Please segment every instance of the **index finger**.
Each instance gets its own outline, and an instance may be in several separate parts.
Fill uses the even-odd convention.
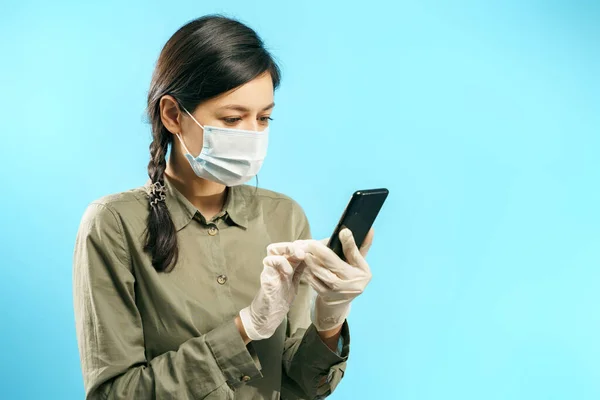
[[[298,260],[303,260],[305,255],[304,251],[293,243],[289,242],[281,242],[279,243],[274,243],[267,246],[267,253],[270,255],[276,255],[294,258]]]
[[[325,241],[311,240],[299,240],[293,243],[306,254],[311,254],[316,257],[320,264],[326,265],[328,269],[335,270],[339,270],[339,265],[340,259],[325,243]],[[344,264],[343,260],[341,264]]]

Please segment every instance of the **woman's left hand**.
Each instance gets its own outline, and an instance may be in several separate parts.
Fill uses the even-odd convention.
[[[326,245],[326,241],[308,240],[300,240],[293,243],[282,243],[269,246],[269,253],[280,255],[304,254],[303,260],[295,258],[289,261],[293,263],[299,263],[303,261],[306,266],[304,273],[308,281],[318,294],[311,316],[311,320],[319,332],[328,331],[337,328],[343,324],[350,310],[350,304],[353,299],[362,294],[372,277],[370,269],[365,257],[371,245],[374,234],[371,228],[360,250],[356,246],[353,235],[347,228],[340,232],[340,238],[347,262],[342,260],[330,249]]]

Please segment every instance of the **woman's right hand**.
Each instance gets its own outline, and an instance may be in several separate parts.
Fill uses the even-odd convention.
[[[239,314],[240,320],[246,335],[251,340],[261,340],[271,337],[286,316],[297,293],[299,283],[304,267],[304,263],[289,261],[284,255],[275,255],[270,250],[268,255],[263,261],[263,270],[260,278],[261,286],[251,305],[241,310]],[[296,251],[291,260],[301,260],[305,257],[303,251]],[[245,333],[241,332],[243,337]]]

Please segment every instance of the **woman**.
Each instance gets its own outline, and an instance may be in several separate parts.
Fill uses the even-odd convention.
[[[74,260],[74,297],[76,325],[87,399],[231,399],[321,398],[331,393],[342,377],[349,350],[349,332],[345,321],[351,300],[363,291],[372,276],[364,259],[368,245],[359,251],[347,229],[342,233],[348,264],[335,255],[321,242],[310,240],[309,225],[300,205],[284,195],[243,185],[256,175],[266,154],[270,116],[274,106],[273,92],[279,83],[280,71],[254,31],[236,21],[221,17],[204,17],[188,23],[173,35],[162,50],[154,72],[148,98],[148,112],[153,132],[148,169],[150,180],[144,187],[105,197],[90,204],[82,220],[77,239]],[[319,294],[311,305],[310,286]]]

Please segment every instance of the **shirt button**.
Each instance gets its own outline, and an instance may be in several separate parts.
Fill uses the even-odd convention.
[[[220,285],[224,285],[227,281],[227,276],[225,275],[220,275],[217,277],[217,281]]]
[[[244,382],[247,382],[251,380],[250,376],[245,375],[246,376],[244,376],[240,379]]]
[[[208,234],[211,236],[213,236],[217,235],[218,231],[218,228],[216,226],[212,225],[211,225],[208,230]]]

